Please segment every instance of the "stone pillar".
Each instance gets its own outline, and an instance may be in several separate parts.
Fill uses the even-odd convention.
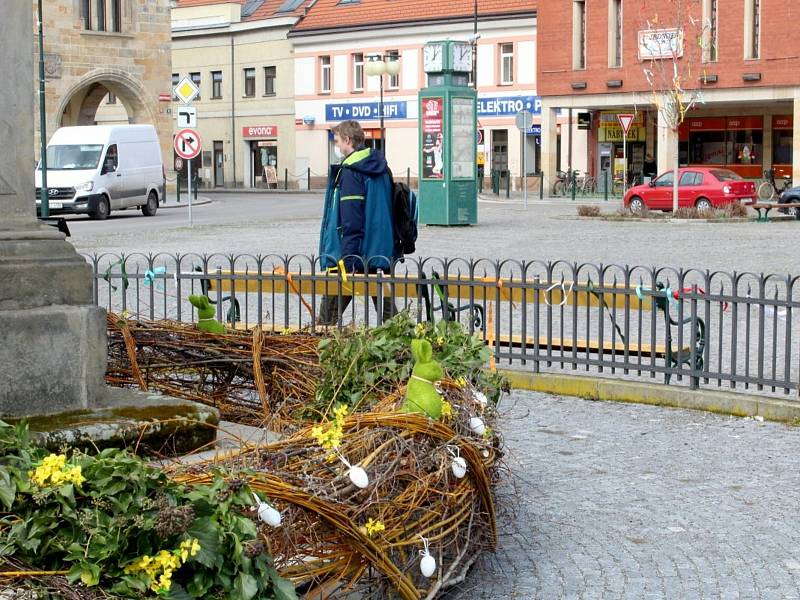
[[[34,107],[33,22],[30,2],[10,2],[4,4],[4,15],[0,22],[0,70],[5,78],[0,90],[0,137],[3,141],[3,159],[0,163],[0,286],[0,415],[22,415],[52,413],[74,408],[83,408],[102,391],[106,359],[105,312],[91,304],[91,268],[56,229],[39,223],[35,217],[33,131]]]
[[[674,168],[677,153],[678,133],[673,131],[668,125],[660,110],[656,112],[658,113],[657,127],[657,173],[661,173]]]
[[[541,114],[541,169],[544,179],[544,183],[545,197],[552,193],[553,185],[556,180],[557,150],[557,108],[553,107],[545,100],[543,100]]]
[[[772,169],[774,164],[773,151],[773,129],[772,114],[763,114],[762,149],[762,157],[757,156],[755,162],[762,164],[762,170],[767,169]]]

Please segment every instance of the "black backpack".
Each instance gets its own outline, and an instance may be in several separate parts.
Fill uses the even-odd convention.
[[[390,170],[389,173],[392,186],[392,204],[395,246],[404,255],[415,253],[415,245],[418,234],[418,204],[416,194],[403,182],[395,182]]]

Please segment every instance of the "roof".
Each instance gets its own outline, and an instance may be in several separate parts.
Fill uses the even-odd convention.
[[[474,17],[474,0],[447,0],[443,2],[432,0],[317,0],[303,19],[295,25],[290,35],[353,28],[377,27],[389,24],[400,24],[412,22],[438,22],[452,20],[466,20]],[[526,14],[532,16],[536,15],[537,0],[477,0],[479,19]]]
[[[178,0],[177,8],[186,8],[219,4],[236,3],[242,5],[242,22],[257,21],[273,17],[294,16],[301,16],[306,6],[311,4],[314,0]]]

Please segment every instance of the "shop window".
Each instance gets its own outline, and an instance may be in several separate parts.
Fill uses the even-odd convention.
[[[762,130],[749,130],[728,131],[728,139],[730,154],[728,164],[744,165],[759,164],[762,162],[763,134]]]
[[[355,53],[350,56],[352,56],[353,80],[352,79],[353,87],[353,91],[363,91],[364,87],[364,53]]]
[[[201,75],[199,72],[189,73],[192,82],[200,89],[201,87]],[[198,94],[195,100],[199,101],[201,98],[201,94]]]
[[[255,97],[256,81],[255,68],[244,68],[244,96],[250,98]]]
[[[223,78],[222,71],[211,71],[212,85],[212,99],[222,99],[222,92]]]
[[[792,131],[785,131],[775,130],[773,133],[773,164],[793,164],[793,136]]]
[[[320,71],[319,76],[319,89],[320,93],[330,93],[331,89],[331,56],[319,56],[319,67]]]
[[[609,0],[609,67],[613,68],[622,66],[622,49],[623,29],[622,0]]]
[[[264,95],[268,96],[272,96],[276,94],[276,66],[265,66],[264,69],[264,78],[265,80]]]
[[[514,81],[514,47],[513,43],[504,43],[500,45],[500,59],[501,85],[511,85]]]
[[[586,4],[585,0],[573,0],[573,25],[572,29],[573,33],[573,69],[582,70],[586,68]]]
[[[699,131],[695,132],[691,132],[689,138],[689,162],[692,164],[715,165],[722,165],[726,164],[726,133],[723,131]]]

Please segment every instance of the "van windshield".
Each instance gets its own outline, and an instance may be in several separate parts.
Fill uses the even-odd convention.
[[[60,145],[48,146],[47,151],[47,170],[82,170],[93,169],[97,167],[104,146],[102,144],[94,145],[85,145],[78,144],[74,145]],[[41,171],[41,161],[37,168]]]

